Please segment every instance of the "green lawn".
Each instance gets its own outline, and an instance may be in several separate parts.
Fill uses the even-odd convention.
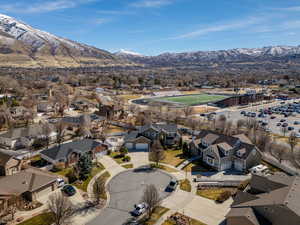
[[[49,213],[44,213],[39,215],[38,215],[21,223],[17,224],[20,225],[50,225],[54,222],[52,217],[51,215],[53,214]]]
[[[104,170],[104,166],[102,164],[98,163],[98,166],[95,166],[93,167],[91,172],[89,176],[86,180],[81,183],[75,183],[74,185],[78,188],[84,191],[85,192],[87,192],[87,188],[89,183],[94,176],[103,170]]]
[[[217,101],[222,100],[228,97],[229,96],[216,95],[200,94],[198,95],[190,95],[174,97],[165,97],[157,99],[156,100],[170,101],[171,102],[180,103],[188,105],[197,105],[205,103]]]

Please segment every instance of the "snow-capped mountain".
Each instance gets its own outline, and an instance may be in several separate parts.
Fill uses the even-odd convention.
[[[226,50],[212,51],[198,51],[194,52],[174,53],[164,53],[160,55],[156,56],[146,56],[130,54],[123,53],[118,55],[122,57],[137,63],[143,63],[141,64],[160,66],[189,65],[205,63],[215,63],[238,62],[258,62],[268,60],[287,60],[295,58],[300,56],[300,46],[270,46],[272,47],[254,48],[242,48]]]
[[[115,53],[115,55],[120,56],[125,56],[125,57],[129,55],[133,56],[142,57],[144,56],[142,54],[131,51],[126,50],[122,49],[121,50]]]
[[[56,66],[61,67],[68,66],[92,65],[115,64],[119,61],[115,56],[108,52],[97,48],[56,36],[47,32],[36,29],[7,15],[0,14],[0,59],[5,55],[8,54],[17,56],[18,62],[12,62],[18,66]],[[0,60],[0,65],[3,64]]]

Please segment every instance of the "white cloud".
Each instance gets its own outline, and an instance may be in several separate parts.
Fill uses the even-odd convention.
[[[248,18],[248,19],[240,21],[235,21],[230,23],[220,24],[209,26],[204,27],[200,29],[180,35],[170,38],[171,39],[184,39],[193,38],[206,35],[212,33],[238,29],[245,28],[251,25],[257,24],[261,21],[260,19],[252,18]]]
[[[9,12],[20,13],[41,13],[54,11],[71,8],[74,8],[80,5],[97,1],[99,0],[55,0],[51,1],[37,1],[36,3],[30,4],[26,3],[26,2],[22,3],[6,4],[1,4],[0,7],[3,11]]]
[[[171,4],[175,1],[173,0],[141,0],[136,2],[135,2],[130,5],[130,6],[140,8],[156,8]]]

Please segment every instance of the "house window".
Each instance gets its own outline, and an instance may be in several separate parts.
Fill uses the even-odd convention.
[[[210,165],[214,165],[214,159],[209,157],[207,157],[207,163]]]

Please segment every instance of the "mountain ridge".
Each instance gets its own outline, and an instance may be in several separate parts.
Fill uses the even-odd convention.
[[[25,67],[69,67],[92,66],[124,65],[127,63],[107,51],[101,49],[64,38],[59,37],[52,34],[32,27],[23,22],[17,20],[12,17],[2,14],[0,14],[0,66],[8,66],[6,65]]]

